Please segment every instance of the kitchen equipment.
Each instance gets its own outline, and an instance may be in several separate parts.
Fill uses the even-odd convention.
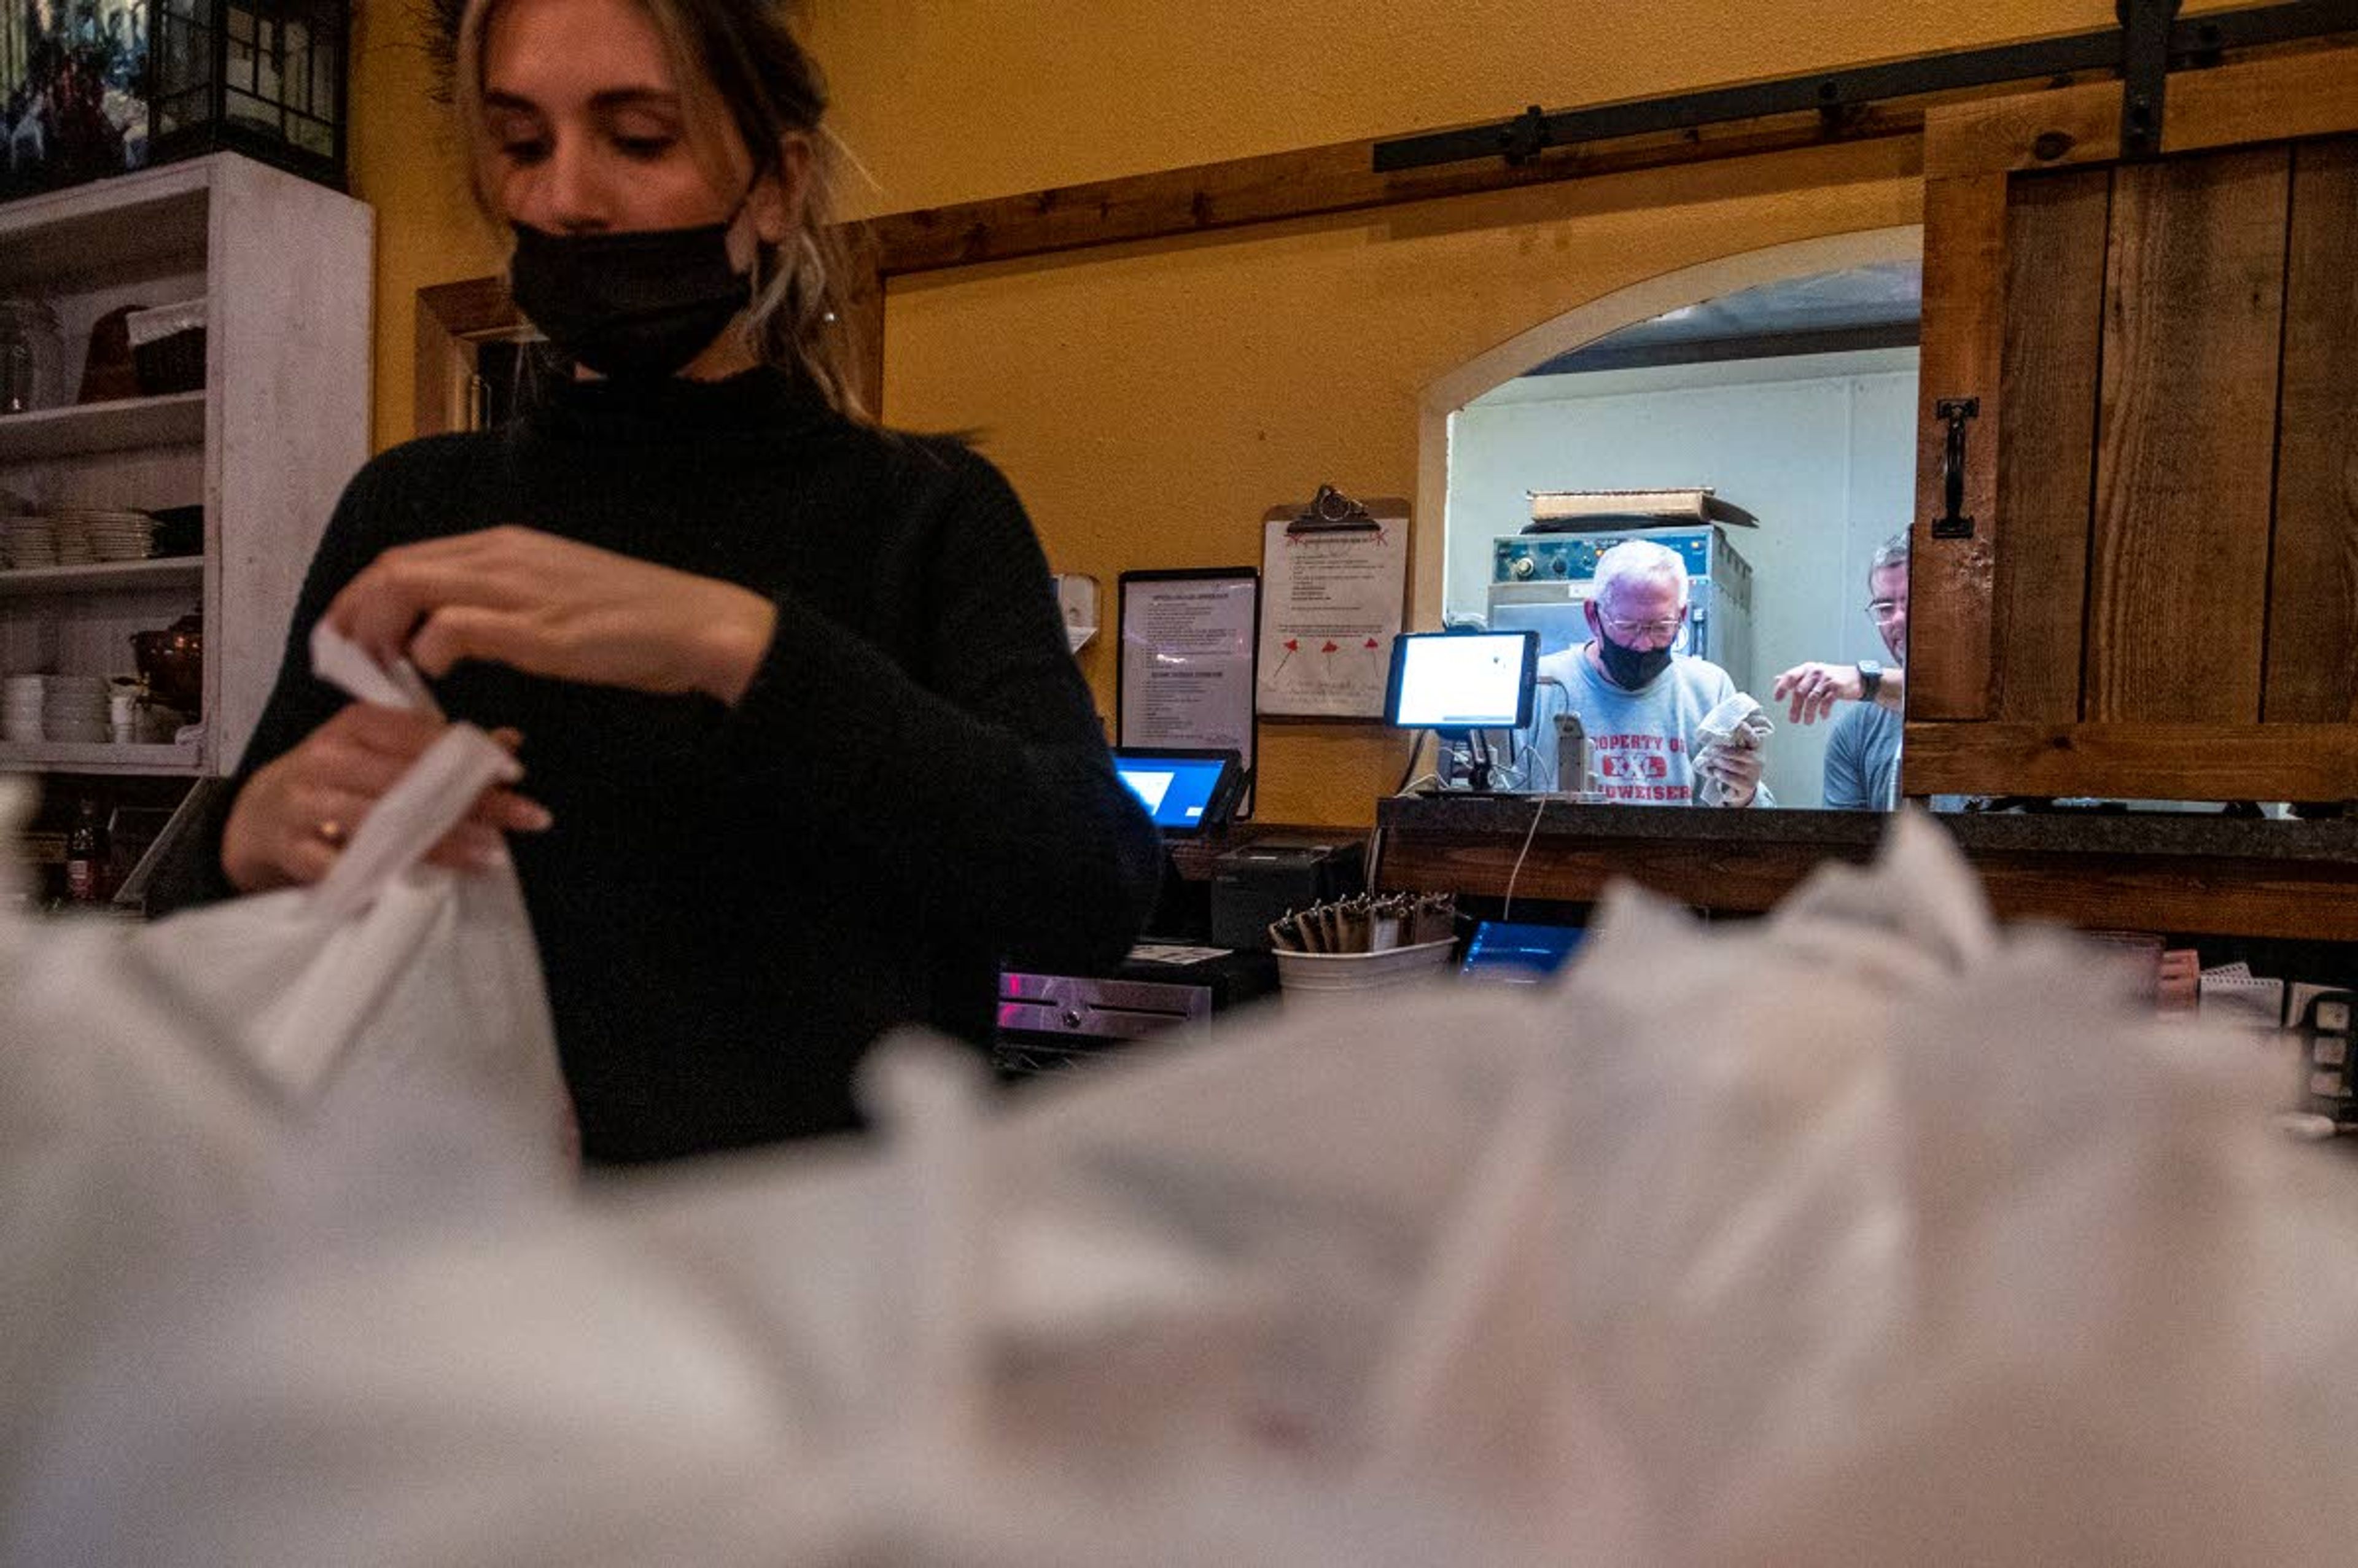
[[[200,612],[192,611],[165,629],[138,633],[130,639],[138,668],[155,699],[194,719],[201,716],[202,666],[202,622]]]
[[[0,416],[55,406],[62,400],[63,341],[58,316],[46,302],[36,298],[0,299]]]
[[[1629,539],[1645,539],[1670,548],[1682,557],[1690,577],[1689,621],[1672,645],[1672,652],[1705,658],[1725,669],[1738,689],[1751,689],[1752,569],[1718,526],[1704,524],[1573,534],[1517,534],[1494,539],[1492,580],[1487,591],[1487,626],[1494,631],[1531,629],[1540,632],[1541,656],[1589,640],[1583,606],[1594,595],[1595,561],[1607,548]]]
[[[1271,955],[1149,940],[1140,943],[1112,977],[1051,975],[1002,971],[992,1058],[1000,1076],[1012,1080],[1099,1060],[1137,1040],[1162,1035],[1169,1042],[1202,1041],[1210,1035],[1217,1014],[1275,989],[1278,976]]]

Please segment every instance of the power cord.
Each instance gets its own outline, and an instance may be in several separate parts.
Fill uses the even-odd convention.
[[[1399,784],[1393,792],[1395,795],[1406,794],[1413,780],[1417,762],[1429,730],[1420,730],[1413,732],[1410,754]]]
[[[1503,900],[1500,918],[1502,922],[1510,918],[1515,890],[1522,868],[1535,837],[1537,828],[1552,796],[1540,795],[1532,820],[1509,877]]]

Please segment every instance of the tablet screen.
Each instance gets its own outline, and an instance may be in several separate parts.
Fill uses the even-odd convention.
[[[1116,771],[1145,806],[1156,826],[1167,832],[1188,832],[1217,824],[1227,807],[1225,797],[1238,765],[1234,752],[1221,752],[1189,753],[1121,750],[1115,754]]]
[[[1535,632],[1403,633],[1395,639],[1388,699],[1388,717],[1394,725],[1419,729],[1519,728],[1530,723],[1537,654],[1536,633]]]

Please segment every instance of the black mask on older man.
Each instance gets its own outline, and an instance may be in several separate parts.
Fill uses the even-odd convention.
[[[617,379],[650,380],[671,376],[693,361],[750,302],[749,277],[732,265],[727,249],[728,222],[698,227],[563,235],[516,223],[510,284],[514,303],[561,354],[600,374]]]
[[[1642,650],[1629,648],[1617,643],[1600,627],[1596,627],[1595,637],[1600,660],[1606,675],[1618,687],[1633,690],[1645,687],[1660,675],[1672,660],[1670,649]]]

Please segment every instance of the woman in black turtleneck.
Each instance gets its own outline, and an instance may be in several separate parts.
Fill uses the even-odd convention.
[[[479,158],[478,194],[514,230],[516,302],[579,371],[510,430],[416,440],[375,459],[349,486],[309,570],[278,683],[249,750],[219,849],[228,883],[245,891],[318,881],[369,806],[437,733],[426,719],[347,703],[308,673],[308,634],[322,615],[380,654],[416,661],[454,717],[519,733],[525,784],[490,793],[437,858],[466,865],[512,851],[531,911],[588,1158],[616,1162],[665,1158],[854,1126],[850,1069],[881,1031],[908,1022],[983,1038],[1003,957],[1065,968],[1118,960],[1143,918],[1160,862],[1152,829],[1113,773],[1050,595],[1046,567],[1016,497],[991,466],[956,443],[883,433],[863,418],[845,386],[814,187],[820,89],[774,5],[741,0],[473,0],[457,30],[457,98]]]

